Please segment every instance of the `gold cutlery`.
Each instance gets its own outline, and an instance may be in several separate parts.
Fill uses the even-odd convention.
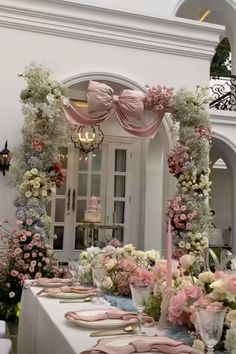
[[[127,326],[121,330],[104,330],[92,332],[90,333],[90,337],[101,337],[105,336],[122,335],[135,334],[144,335],[147,333],[145,332],[141,332],[137,331],[137,327],[135,327],[130,325],[128,326]]]

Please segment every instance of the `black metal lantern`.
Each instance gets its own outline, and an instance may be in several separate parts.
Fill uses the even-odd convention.
[[[10,165],[10,161],[12,156],[10,152],[7,148],[7,142],[6,140],[5,147],[0,153],[0,170],[2,173],[4,177],[6,173],[7,170],[8,172]]]
[[[71,139],[77,149],[78,147],[82,152],[87,153],[88,153],[96,149],[98,149],[104,138],[104,135],[99,125],[80,125],[79,127],[73,130],[71,135]]]

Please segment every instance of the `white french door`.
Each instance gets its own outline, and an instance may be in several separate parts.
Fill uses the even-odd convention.
[[[53,240],[53,247],[59,261],[66,261],[70,258],[77,258],[80,251],[85,248],[85,231],[83,227],[84,212],[87,207],[89,198],[93,195],[97,197],[101,204],[102,218],[102,222],[103,228],[95,231],[95,239],[98,241],[105,240],[113,237],[125,242],[129,242],[130,236],[131,187],[132,171],[132,144],[103,143],[99,150],[95,150],[88,154],[82,152],[71,144],[66,147],[61,147],[60,152],[60,156],[65,177],[65,183],[63,187],[57,189],[55,196],[48,208],[48,212],[52,218],[52,236],[57,234],[57,238]],[[112,230],[108,227],[115,224],[119,224],[119,228]]]

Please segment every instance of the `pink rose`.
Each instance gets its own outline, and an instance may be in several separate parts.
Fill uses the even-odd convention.
[[[19,226],[23,224],[23,221],[21,220],[16,220],[16,224]]]
[[[181,291],[176,294],[176,295],[171,298],[169,306],[169,313],[170,317],[176,318],[180,317],[181,314],[184,308],[184,306],[186,302],[186,296],[184,292],[185,291]]]
[[[183,270],[186,270],[192,266],[195,261],[195,257],[191,255],[187,254],[186,254],[182,256],[179,261],[180,265]]]
[[[33,220],[31,219],[27,219],[26,222],[26,224],[30,226],[31,224],[32,226]]]
[[[11,276],[16,277],[17,277],[18,273],[18,271],[14,270],[11,271]]]
[[[195,299],[195,300],[199,298],[200,298],[200,297],[202,293],[201,289],[196,285],[194,285],[192,286],[184,289],[184,290],[187,300]]]
[[[232,295],[236,295],[236,276],[234,275],[235,276],[231,276],[227,277],[225,281],[227,289]]]
[[[186,215],[185,214],[181,214],[180,217],[181,220],[186,220]]]

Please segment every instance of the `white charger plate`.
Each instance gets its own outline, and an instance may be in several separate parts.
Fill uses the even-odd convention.
[[[108,329],[119,328],[132,324],[137,324],[137,320],[138,319],[134,318],[128,320],[116,319],[108,319],[96,321],[86,321],[71,319],[66,318],[68,321],[76,325],[84,328],[93,329]],[[77,312],[83,312],[83,315],[94,315],[102,312],[103,313],[108,310],[103,308],[99,309],[95,308],[97,309],[85,309]]]
[[[46,293],[48,292],[44,293],[51,297],[59,299],[81,299],[94,296],[94,293],[79,294],[77,293],[58,293],[52,294],[54,293]]]

